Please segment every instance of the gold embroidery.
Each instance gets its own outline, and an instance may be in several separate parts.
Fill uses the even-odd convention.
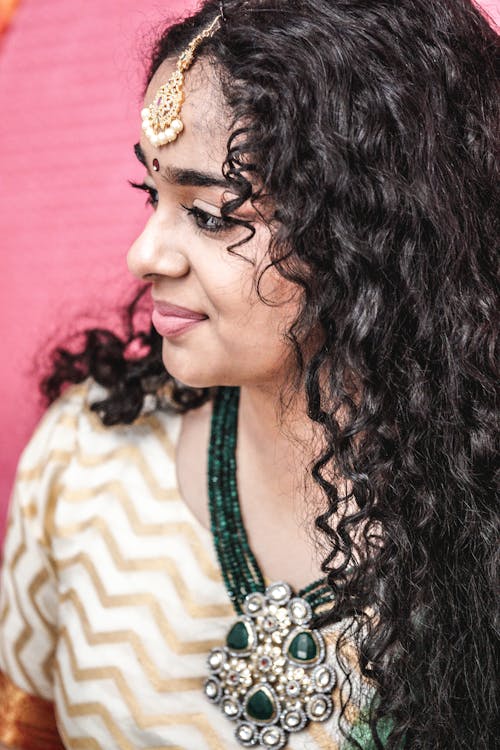
[[[165,558],[162,568],[167,576],[172,582],[176,590],[180,600],[190,616],[194,618],[207,618],[230,617],[234,614],[230,605],[225,603],[209,604],[200,604],[193,599],[178,570],[177,566],[172,559]],[[59,570],[63,570],[75,564],[80,564],[87,570],[94,583],[97,577],[97,573],[87,553],[80,552],[72,558],[68,558],[63,561],[57,561],[56,564]],[[109,552],[118,570],[123,571],[132,571],[145,569],[135,565],[135,559],[125,560],[117,548],[108,547]],[[145,602],[144,597],[151,597],[150,593],[134,593],[130,599],[131,602]]]
[[[79,417],[77,414],[67,414],[63,413],[56,423],[56,427],[60,427],[62,426],[74,433],[78,425]]]
[[[69,716],[89,716],[93,714],[99,716],[111,735],[118,744],[120,750],[136,750],[117,726],[108,710],[99,703],[93,703],[89,702],[74,704],[70,702],[68,694],[63,683],[61,671],[57,666],[56,670],[66,711]],[[227,750],[211,726],[208,720],[204,715],[198,713],[188,714],[181,713],[166,715],[161,720],[164,726],[174,726],[182,724],[195,726],[203,735],[212,750]],[[160,745],[160,750],[171,750],[169,745],[162,747]],[[73,742],[72,738],[68,738],[69,746]]]
[[[166,642],[172,650],[178,654],[192,654],[207,653],[219,643],[216,639],[191,642],[183,642],[178,640],[155,596],[151,593],[115,594],[108,594],[88,555],[81,553],[58,564],[60,570],[79,564],[85,569],[94,586],[97,595],[103,607],[107,608],[118,607],[130,607],[135,609],[140,606],[145,606],[151,613]]]
[[[90,468],[108,463],[113,461],[117,461],[123,466],[128,466],[133,465],[137,470],[139,475],[148,487],[152,497],[161,501],[168,501],[174,499],[178,499],[178,493],[176,488],[166,488],[160,485],[157,479],[154,475],[141,450],[134,446],[130,445],[126,445],[114,449],[108,453],[100,454],[79,453],[74,456],[80,465],[87,468]]]
[[[118,499],[132,529],[138,536],[161,535],[168,527],[168,522],[163,523],[142,521],[138,516],[132,500],[123,484],[118,480],[110,480],[91,487],[75,489],[62,485],[55,486],[54,491],[60,502],[75,503],[81,503],[94,500],[99,495],[112,495]],[[57,528],[54,524],[53,513],[46,520],[48,532],[57,534]]]
[[[28,694],[15,685],[6,675],[0,672],[0,703],[2,712],[0,726],[0,741],[8,747],[16,747],[25,750],[64,750],[57,728],[53,704],[37,696]]]
[[[24,468],[20,469],[17,475],[17,480],[24,482],[29,482],[38,481],[46,471],[48,465],[60,466],[64,466],[68,464],[74,455],[73,451],[59,450],[56,449],[51,451],[46,455],[41,463],[29,468]]]
[[[10,564],[10,569],[14,572],[20,560],[23,556],[26,550],[25,540],[23,539],[17,548],[12,556]]]
[[[86,667],[79,667],[74,648],[67,630],[63,628],[60,634],[60,639],[65,643],[69,657],[72,674],[76,682],[109,680],[114,684],[122,697],[136,723],[139,728],[144,729],[160,725],[165,723],[166,718],[165,714],[147,715],[140,708],[139,703],[122,671],[116,666]],[[198,687],[201,689],[201,683]]]
[[[42,569],[35,572],[32,578],[28,581],[24,581],[22,576],[17,576],[15,572],[18,565],[28,551],[24,539],[11,557],[10,567],[12,586],[16,610],[20,614],[23,624],[23,628],[14,643],[13,656],[19,670],[23,675],[33,694],[37,694],[37,688],[23,662],[21,654],[26,645],[28,645],[34,633],[34,630],[30,621],[32,618],[26,614],[21,603],[23,598],[20,590],[18,578],[22,581],[22,589],[28,591],[30,603],[49,634],[51,643],[54,639],[54,628],[43,615],[36,601],[36,597],[41,587],[47,582],[49,575],[46,570]],[[47,681],[51,683],[51,654],[49,654],[42,666],[43,671]],[[3,615],[6,620],[8,603],[6,603],[6,611]],[[21,528],[24,536],[24,531],[22,526]]]
[[[30,585],[28,590],[32,605],[40,620],[43,624],[49,637],[49,643],[55,643],[56,639],[56,627],[45,617],[40,608],[36,599],[38,592],[43,585],[49,580],[49,573],[45,570],[41,570],[35,577]],[[42,668],[46,679],[48,683],[52,683],[53,652],[51,651],[47,656],[43,663]]]
[[[153,474],[142,453],[139,449],[133,446],[127,445],[114,449],[108,453],[98,454],[79,453],[72,451],[53,450],[48,453],[40,464],[19,471],[17,477],[19,481],[30,482],[40,480],[49,465],[65,467],[71,460],[86,468],[92,468],[100,465],[104,465],[108,462],[115,460],[125,465],[135,464],[141,477],[145,482],[152,496],[159,501],[168,501],[180,497],[176,488],[166,488],[161,486]]]
[[[176,446],[169,436],[163,423],[156,415],[152,414],[150,418],[153,433],[164,449],[171,461],[175,464],[176,460]]]
[[[88,643],[97,646],[105,644],[129,644],[134,651],[138,661],[150,682],[158,692],[177,692],[201,689],[205,676],[186,678],[162,678],[155,662],[151,659],[138,634],[131,630],[119,630],[103,632],[93,632],[83,604],[75,591],[71,589],[62,596],[61,603],[71,602],[76,612]]]
[[[29,520],[35,519],[38,515],[39,510],[36,502],[33,501],[26,505],[21,507],[21,512],[23,516]]]
[[[161,535],[167,537],[174,535],[182,536],[187,541],[200,568],[205,576],[216,582],[221,582],[220,573],[213,563],[193,528],[189,522],[165,522],[161,526]],[[110,531],[105,519],[98,515],[74,524],[62,526],[56,525],[55,532],[59,538],[72,538],[90,528],[94,528],[100,531],[106,543],[109,544]],[[133,562],[136,570],[159,570],[163,569],[165,558],[144,558]],[[158,536],[158,529],[155,534],[147,534],[151,536]]]
[[[24,626],[14,644],[14,654],[18,667],[34,695],[37,693],[36,687],[28,672],[23,665],[21,657],[21,653],[33,634],[33,629],[29,623],[21,604],[21,596],[17,587],[17,580],[14,574],[15,569],[23,556],[26,550],[25,540],[23,539],[13,556],[11,566],[13,590],[16,608],[21,615]]]
[[[61,671],[57,663],[54,670],[57,677],[61,692],[66,713],[71,717],[75,717],[88,716],[94,714],[99,716],[113,738],[114,738],[121,750],[136,750],[113,720],[109,711],[99,703],[95,702],[91,702],[72,704],[64,685]],[[64,735],[66,742],[66,734],[63,726],[60,733]],[[70,744],[73,740],[69,739]]]
[[[117,568],[121,571],[154,571],[165,572],[173,582],[178,594],[189,614],[193,617],[230,617],[234,614],[230,604],[199,605],[192,598],[189,591],[184,583],[175,563],[171,557],[147,558],[125,558],[104,520],[96,517],[89,525],[98,529]],[[181,524],[169,524],[163,524],[163,536],[168,536],[166,526],[170,531],[172,526],[180,528]],[[218,583],[222,580],[214,569],[214,578]],[[186,523],[186,528],[190,528]]]
[[[10,609],[10,605],[8,601],[6,601],[3,608],[2,612],[0,616],[0,625],[2,625],[3,626],[7,618]]]
[[[71,750],[105,750],[104,746],[103,746],[93,738],[88,738],[82,737],[70,739],[62,729],[60,734],[62,735],[65,747]]]

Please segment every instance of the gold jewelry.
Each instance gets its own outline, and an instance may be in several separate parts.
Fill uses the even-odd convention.
[[[168,82],[160,87],[154,96],[152,103],[141,111],[142,127],[150,143],[155,147],[159,147],[175,140],[184,128],[180,115],[182,105],[184,101],[184,74],[192,65],[196,51],[201,42],[212,34],[221,18],[219,14],[210,25],[194,38],[180,55],[177,61],[175,69]]]

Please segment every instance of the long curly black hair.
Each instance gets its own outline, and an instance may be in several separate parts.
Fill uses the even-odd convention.
[[[313,477],[324,491],[325,507],[318,510],[317,524],[329,546],[323,568],[335,593],[334,606],[322,619],[331,623],[346,617],[355,623],[361,671],[377,687],[368,718],[374,748],[382,748],[379,719],[390,717],[391,732],[385,747],[418,750],[492,750],[497,740],[495,647],[498,642],[495,480],[496,302],[499,224],[498,133],[500,116],[498,36],[470,0],[226,0],[221,27],[198,51],[215,65],[234,120],[223,170],[240,202],[272,196],[278,226],[269,251],[275,268],[304,289],[302,310],[290,332],[304,376],[310,418],[323,427],[327,448],[314,464]],[[84,347],[77,352],[57,349],[53,372],[42,385],[48,399],[56,398],[64,384],[91,376],[108,388],[109,397],[96,405],[106,424],[134,421],[147,393],[154,394],[171,379],[161,363],[161,342],[155,331],[137,331],[133,321],[140,293],[128,309],[129,329],[124,339],[106,330],[88,330]],[[209,1],[195,14],[166,30],[153,49],[148,80],[166,57],[174,56],[219,13],[219,2]],[[172,383],[172,399],[180,410],[199,406],[211,393]],[[301,359],[301,342],[319,322],[324,337],[312,357]],[[349,499],[340,498],[334,480],[341,472],[352,489]],[[134,340],[144,347],[140,357],[126,356]],[[258,190],[244,177],[249,171],[259,176]],[[344,687],[350,685],[347,664]]]

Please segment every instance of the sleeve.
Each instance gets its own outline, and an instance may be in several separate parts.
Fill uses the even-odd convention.
[[[49,410],[35,432],[20,460],[10,506],[8,526],[4,545],[0,589],[0,746],[22,750],[64,750],[57,730],[53,698],[52,668],[57,639],[58,591],[56,573],[51,561],[50,525],[57,499],[57,486],[66,465],[70,461],[76,421],[74,394],[64,397]]]

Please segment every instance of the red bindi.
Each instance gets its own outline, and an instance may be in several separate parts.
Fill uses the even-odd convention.
[[[153,169],[156,172],[158,172],[160,168],[159,162],[157,158],[154,158],[152,163]]]

